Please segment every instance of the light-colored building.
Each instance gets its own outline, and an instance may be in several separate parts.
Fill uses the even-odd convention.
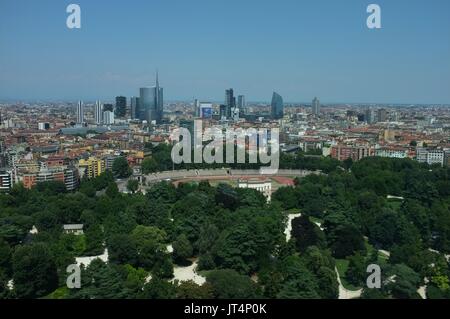
[[[110,125],[114,124],[115,120],[115,116],[113,111],[108,111],[110,110],[103,112],[103,123],[106,125]]]
[[[81,101],[79,101],[77,105],[77,124],[82,125],[84,122],[84,103]]]
[[[417,161],[422,163],[426,163],[430,165],[436,164],[440,164],[442,166],[444,165],[445,151],[441,149],[433,149],[421,148],[417,148],[416,153],[416,159]]]
[[[99,125],[103,124],[103,106],[101,102],[100,101],[96,101],[95,108],[95,122],[98,126]]]
[[[407,158],[409,153],[409,149],[405,148],[383,147],[382,148],[376,149],[375,152],[375,156],[381,157],[394,158]]]
[[[67,224],[63,225],[64,232],[67,234],[81,235],[84,233],[83,230],[83,224]]]
[[[315,97],[312,102],[312,114],[317,115],[321,114],[320,113],[320,102],[318,98],[316,97]]]
[[[6,192],[10,190],[12,186],[12,182],[11,175],[9,172],[5,171],[0,171],[0,192]]]
[[[238,188],[247,188],[254,189],[262,193],[267,198],[267,202],[271,200],[272,187],[272,184],[270,180],[266,178],[254,178],[244,179],[244,178],[238,180]]]

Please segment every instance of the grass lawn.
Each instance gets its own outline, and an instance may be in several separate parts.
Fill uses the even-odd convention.
[[[382,253],[378,251],[378,255],[377,264],[381,267],[382,267],[388,263],[388,261],[389,257]],[[370,256],[373,252],[376,249],[367,241],[369,240],[365,239],[365,244],[367,251],[367,256]]]
[[[68,288],[64,286],[57,289],[48,295],[44,297],[41,298],[43,299],[64,299],[69,293],[69,292]]]

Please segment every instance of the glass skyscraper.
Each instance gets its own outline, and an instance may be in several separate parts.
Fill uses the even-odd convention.
[[[319,115],[320,113],[320,102],[318,98],[316,97],[315,97],[312,102],[312,113],[315,115]]]
[[[101,102],[102,101],[96,101],[95,106],[95,114],[94,112],[95,122],[98,126],[99,125],[103,124],[103,106]]]
[[[138,119],[139,117],[139,97],[131,97],[131,119]]]
[[[81,101],[79,101],[77,105],[77,124],[81,124],[80,125],[84,124],[84,103]]]
[[[124,117],[126,114],[127,101],[126,97],[122,96],[119,96],[115,98],[117,99],[116,100],[115,115],[119,117]]]
[[[283,99],[278,93],[274,92],[273,93],[271,105],[271,117],[274,119],[279,119],[283,118],[284,114],[284,110]]]
[[[146,120],[149,124],[154,120],[157,124],[161,122],[163,117],[163,88],[159,87],[158,73],[156,79],[156,86],[150,87],[140,88],[139,109],[139,120]]]
[[[232,88],[229,89],[225,91],[225,105],[227,106],[226,115],[227,118],[231,118],[233,109],[236,107],[236,99],[234,96],[234,92]]]

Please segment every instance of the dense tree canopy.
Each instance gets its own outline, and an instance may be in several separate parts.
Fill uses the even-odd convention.
[[[427,295],[431,298],[447,298],[449,294],[449,265],[443,254],[450,254],[450,172],[448,168],[430,167],[408,160],[373,158],[346,164],[327,158],[310,157],[304,154],[282,155],[282,166],[289,168],[321,169],[324,174],[311,175],[297,180],[295,186],[278,188],[269,204],[257,190],[235,188],[228,184],[213,186],[206,182],[181,184],[176,187],[168,181],[149,185],[145,193],[124,194],[119,192],[112,172],[107,172],[96,178],[83,181],[77,192],[63,192],[58,183],[45,183],[30,190],[16,184],[9,194],[0,193],[0,298],[34,298],[59,295],[68,298],[338,298],[338,285],[335,267],[347,266],[340,273],[341,281],[360,287],[365,285],[367,264],[376,263],[382,266],[383,284],[380,290],[364,290],[362,298],[417,298],[417,288],[428,282]],[[82,288],[78,290],[65,289],[66,267],[74,262],[76,257],[101,255],[106,249],[109,255],[108,264],[95,259],[82,273]],[[173,281],[174,267],[185,266],[187,260],[199,262],[197,270],[208,282],[201,286],[194,283]],[[163,145],[150,149],[159,169],[170,162],[161,163],[170,148]],[[84,235],[65,235],[62,225],[83,223]],[[287,242],[285,232],[287,217],[291,213],[302,213],[292,223],[291,240]],[[380,257],[379,249],[388,250],[390,257]],[[14,284],[13,290],[6,284],[12,280]],[[39,231],[30,233],[33,226]]]

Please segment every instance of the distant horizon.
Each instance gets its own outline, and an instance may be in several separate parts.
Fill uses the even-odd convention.
[[[76,103],[79,101],[89,104],[93,104],[98,100],[104,103],[115,103],[115,97],[112,99],[91,98],[87,99],[65,99],[51,98],[47,99],[37,98],[36,99],[30,98],[0,98],[0,103]],[[359,105],[368,106],[402,106],[406,107],[411,106],[437,106],[450,107],[450,103],[401,103],[379,102],[324,102],[318,98],[322,106],[339,106],[348,105],[355,106]],[[170,99],[164,100],[164,104],[171,103],[193,103],[195,99]],[[294,105],[292,104],[305,105],[311,105],[312,99],[309,101],[284,101],[285,107]],[[247,100],[246,96],[246,103],[248,107],[251,104],[262,104],[271,105],[270,101]],[[225,101],[211,100],[204,99],[206,100],[199,99],[200,102],[207,102],[215,104],[224,104]],[[133,96],[117,95],[118,96],[125,96],[127,99],[127,106],[129,106],[130,98]]]
[[[160,1],[120,0],[107,2],[82,0],[75,1],[81,8],[81,29],[68,29],[66,22],[69,15],[65,10],[69,2],[56,0],[29,1],[25,0],[1,0],[0,17],[0,99],[9,100],[64,100],[108,100],[118,95],[137,96],[139,87],[154,86],[157,69],[166,100],[183,101],[195,98],[208,101],[223,101],[226,88],[235,88],[235,95],[244,94],[248,100],[269,101],[274,90],[287,101],[311,100],[317,95],[323,103],[368,104],[416,104],[447,105],[450,101],[450,18],[450,0],[376,0],[381,9],[381,29],[369,29],[367,25],[367,7],[370,2],[363,0],[344,1],[320,0],[313,1],[283,0],[278,4],[268,0],[228,1],[197,0],[193,1],[177,0]]]

